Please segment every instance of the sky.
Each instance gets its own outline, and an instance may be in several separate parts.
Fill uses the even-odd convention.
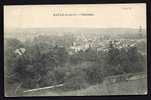
[[[4,29],[15,28],[38,28],[59,27],[82,27],[109,28],[138,28],[141,24],[142,28],[146,28],[146,4],[142,3],[136,3],[134,4],[89,4],[63,5],[25,5],[19,6],[21,5],[12,6],[10,5],[4,6]],[[68,16],[70,15],[64,16],[54,16],[54,14],[73,14],[77,16]],[[91,14],[91,16],[89,15],[84,16],[80,14]]]

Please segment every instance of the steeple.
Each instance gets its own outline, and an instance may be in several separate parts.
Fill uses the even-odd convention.
[[[140,24],[139,28],[139,32],[138,32],[141,39],[143,37],[142,30],[142,26]]]
[[[142,26],[140,24],[139,29],[140,34],[142,31]]]

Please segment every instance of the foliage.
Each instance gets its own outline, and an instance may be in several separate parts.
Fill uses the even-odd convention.
[[[145,62],[145,60],[142,54],[139,52],[138,51],[137,47],[133,46],[132,47],[124,48],[124,47],[120,49],[116,48],[111,45],[110,45],[109,49],[108,54],[105,61],[106,61],[106,70],[105,68],[106,72],[105,74],[108,76],[109,75],[113,75],[125,73],[138,72],[140,72],[144,70]]]
[[[144,70],[145,62],[145,56],[144,56],[139,52],[137,47],[122,48],[120,49],[113,47],[114,44],[109,43],[110,46],[106,49],[109,51],[96,51],[96,48],[92,48],[90,47],[85,51],[80,51],[71,55],[68,54],[68,49],[66,49],[72,45],[72,38],[70,38],[65,35],[65,37],[69,40],[63,41],[65,40],[58,38],[60,37],[55,38],[52,42],[52,38],[41,36],[37,37],[32,41],[21,42],[21,41],[14,39],[6,39],[5,44],[5,71],[7,75],[12,77],[9,77],[9,80],[13,80],[16,82],[20,82],[22,83],[22,87],[27,88],[34,88],[47,86],[59,84],[65,84],[65,88],[68,89],[79,89],[87,87],[89,85],[100,83],[103,81],[104,77],[112,75],[135,72],[140,72]],[[26,52],[22,55],[18,55],[14,53],[15,50],[22,47],[26,48]]]

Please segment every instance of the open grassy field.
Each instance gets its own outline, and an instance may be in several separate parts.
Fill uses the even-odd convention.
[[[138,78],[130,80],[118,82],[116,83],[110,83],[107,81],[105,81],[101,84],[94,85],[89,87],[85,89],[83,89],[72,91],[64,91],[64,92],[62,91],[58,92],[60,91],[55,91],[50,89],[44,90],[33,92],[23,94],[23,96],[90,96],[107,95],[138,95],[138,94],[140,95],[147,94],[147,77],[142,77],[144,78]]]

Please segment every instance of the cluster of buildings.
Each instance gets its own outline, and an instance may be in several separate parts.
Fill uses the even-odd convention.
[[[75,38],[77,39],[71,44],[73,45],[69,47],[69,54],[73,54],[78,52],[81,51],[85,51],[89,48],[94,48],[95,46],[96,39],[92,39],[88,38],[85,36],[83,35],[85,34],[81,34]]]
[[[74,44],[71,46],[70,46],[69,50],[69,54],[71,54],[71,55],[80,51],[85,51],[89,48],[96,49],[97,52],[102,51],[106,51],[104,52],[108,51],[109,44],[111,43],[114,48],[122,49],[123,48],[136,47],[136,41],[134,40],[128,39],[124,39],[108,40],[100,41],[96,38],[97,39],[93,38],[94,39],[88,38],[90,39],[86,38],[82,33],[80,36],[78,36],[76,41],[72,43]]]
[[[135,47],[136,46],[136,42],[133,40],[124,39],[121,39],[112,41],[111,40],[113,47],[120,49],[123,48],[131,47]]]

